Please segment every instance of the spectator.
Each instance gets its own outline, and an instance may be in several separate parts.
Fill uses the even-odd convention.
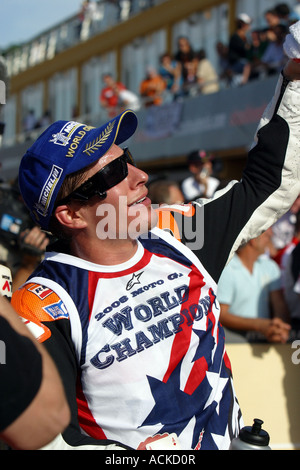
[[[292,329],[299,332],[300,328],[300,248],[299,239],[298,237],[297,242],[292,249],[287,255],[283,272],[282,274],[283,280],[284,295],[288,306],[290,311]],[[299,238],[299,232],[298,235]]]
[[[267,24],[268,28],[272,30],[274,27],[280,24],[280,18],[277,11],[273,8],[274,9],[269,9],[265,11],[264,16],[265,20]]]
[[[179,63],[174,59],[172,59],[171,55],[165,52],[160,58],[160,62],[159,75],[165,80],[166,86],[166,90],[170,95],[171,99],[177,100],[176,99],[181,96],[182,92],[182,87],[181,68]]]
[[[94,20],[96,19],[98,7],[96,2],[92,0],[84,0],[82,3],[81,10],[79,16],[81,22],[80,39],[84,40],[88,39],[90,32],[91,25],[92,25]]]
[[[277,251],[275,256],[274,259],[276,261],[280,268],[283,275],[284,275],[285,267],[286,269],[287,259],[288,259],[290,254],[300,241],[300,210],[298,210],[298,211],[293,217],[293,221],[295,217],[295,222],[293,222],[293,228],[294,228],[291,240],[280,250]]]
[[[232,80],[232,73],[229,66],[228,51],[228,46],[223,43],[224,42],[218,41],[216,44],[216,49],[218,56],[218,73],[220,81],[224,83],[225,87],[229,86]]]
[[[51,118],[50,111],[48,110],[46,110],[41,118],[38,123],[38,127],[44,128],[45,127],[49,126],[51,122]]]
[[[5,298],[0,295],[0,343],[5,345],[5,357],[0,356],[0,375],[1,379],[0,396],[0,439],[13,449],[22,450],[34,450],[45,446],[67,427],[70,421],[70,412],[60,377],[52,360],[44,347],[39,344]]]
[[[300,0],[297,0],[297,3],[293,6],[291,14],[291,20],[296,22],[300,20]]]
[[[286,36],[289,30],[283,24],[279,24],[273,28],[274,40],[270,41],[261,59],[261,65],[265,68],[267,75],[272,75],[278,73],[284,66],[288,59],[284,52],[283,45]]]
[[[283,278],[285,270],[286,269],[287,261],[291,253],[298,244],[299,244],[300,240],[300,210],[296,215],[296,220],[294,226],[294,232],[293,236],[291,240],[283,249],[276,253],[276,257],[274,257],[274,259],[278,264],[281,270],[282,276]]]
[[[108,112],[108,116],[112,117],[114,116],[126,108],[130,108],[136,111],[140,109],[140,102],[138,96],[131,91],[127,89],[125,85],[121,81],[116,81],[111,73],[105,73],[102,75],[102,79],[104,86],[101,91],[99,99],[101,106],[105,108]]]
[[[290,18],[291,12],[290,8],[287,3],[280,3],[276,5],[275,5],[274,9],[278,15],[281,24],[283,24],[287,27],[289,26],[290,22]]]
[[[32,109],[30,109],[26,115],[24,120],[23,127],[26,134],[26,139],[30,138],[30,135],[31,131],[35,129],[37,124],[37,120],[35,115],[35,111]]]
[[[189,39],[185,36],[179,36],[177,43],[177,51],[174,57],[176,61],[180,64],[181,68],[182,86],[184,95],[192,95],[197,93],[197,67],[198,63],[197,56],[190,43]]]
[[[121,110],[130,109],[134,111],[138,111],[141,107],[141,104],[140,99],[136,94],[131,91],[127,89],[119,91],[119,95],[120,105],[119,109]]]
[[[291,242],[295,233],[296,215],[300,209],[300,194],[294,202],[289,210],[274,224],[272,229],[273,231],[272,239],[274,246],[278,252],[276,256],[276,261],[280,266],[280,262],[282,254],[286,248]]]
[[[239,248],[234,257],[225,268],[219,280],[218,293],[221,311],[221,324],[230,330],[241,332],[247,336],[247,332],[255,332],[261,334],[267,341],[283,343],[287,341],[290,327],[287,321],[289,317],[288,310],[281,287],[281,274],[277,264],[265,254],[271,235],[271,228],[256,238],[251,240]]]
[[[220,88],[218,75],[215,69],[211,63],[207,58],[204,49],[201,49],[198,54],[198,61],[199,61],[197,69],[197,77],[199,89],[202,94],[208,94],[217,92]]]
[[[248,57],[251,67],[250,79],[262,78],[266,76],[266,69],[262,62],[262,57],[268,46],[270,42],[268,35],[268,29],[263,29],[261,30],[253,30],[251,33],[251,41],[250,48],[248,53]]]
[[[176,204],[180,204],[184,203],[184,197],[180,188],[180,185],[176,181],[161,179],[151,182],[148,186],[148,196],[151,200],[152,204],[158,205],[165,204],[169,205]]]
[[[117,115],[122,109],[123,104],[120,98],[120,92],[127,90],[124,84],[116,81],[110,73],[105,73],[102,77],[105,86],[102,89],[100,95],[100,102],[102,107],[106,109],[109,117],[113,117]]]
[[[242,13],[237,17],[236,26],[236,31],[231,35],[229,43],[228,52],[229,65],[233,75],[233,84],[242,85],[246,84],[249,79],[251,71],[251,65],[248,59],[248,55],[250,48],[250,42],[248,38],[248,34],[252,20],[246,13]]]
[[[204,150],[189,152],[187,159],[188,168],[191,175],[183,180],[182,185],[182,191],[187,202],[201,197],[211,198],[221,182],[211,174],[213,174],[213,156],[209,154]]]
[[[163,100],[164,92],[166,88],[166,84],[164,80],[157,71],[154,67],[148,66],[146,73],[146,77],[142,81],[140,85],[140,94],[142,98],[142,101],[145,107],[154,106],[158,106],[162,104]]]

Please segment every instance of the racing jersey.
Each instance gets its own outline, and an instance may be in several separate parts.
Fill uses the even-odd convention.
[[[161,208],[158,227],[137,240],[137,250],[133,258],[118,266],[102,266],[74,257],[62,245],[47,253],[44,260],[23,287],[13,294],[12,303],[16,310],[38,329],[37,335],[53,356],[62,375],[72,411],[73,420],[59,444],[78,445],[89,443],[97,448],[127,447],[135,449],[150,435],[176,432],[183,449],[228,449],[232,438],[237,435],[242,424],[241,414],[232,381],[230,362],[226,353],[223,329],[219,322],[219,306],[217,298],[217,282],[224,267],[241,244],[263,232],[287,211],[300,192],[298,154],[300,138],[299,113],[299,82],[290,82],[281,76],[274,96],[261,121],[240,182],[234,181],[209,200],[199,200],[187,205]]]

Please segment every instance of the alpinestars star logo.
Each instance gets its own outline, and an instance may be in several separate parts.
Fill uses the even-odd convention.
[[[142,273],[136,274],[134,272],[132,277],[128,282],[126,288],[127,291],[133,288],[134,285],[139,284],[140,284],[140,278],[143,273],[144,272],[140,272]]]

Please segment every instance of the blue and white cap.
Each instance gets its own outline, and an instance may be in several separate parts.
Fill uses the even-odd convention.
[[[92,127],[75,121],[56,121],[43,132],[22,158],[19,169],[19,186],[22,197],[35,223],[43,229],[47,230],[58,192],[66,176],[82,169],[99,160],[110,148],[114,144],[120,145],[133,135],[137,127],[137,117],[132,111],[128,110],[122,113],[99,128]]]

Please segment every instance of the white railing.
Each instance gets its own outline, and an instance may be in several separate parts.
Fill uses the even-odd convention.
[[[167,0],[97,0],[97,8],[92,17],[80,18],[79,13],[57,24],[52,28],[45,31],[28,42],[16,47],[10,52],[9,51],[5,54],[8,76],[14,76],[38,64],[51,59],[58,53],[92,37],[123,21],[127,20],[132,16]]]

